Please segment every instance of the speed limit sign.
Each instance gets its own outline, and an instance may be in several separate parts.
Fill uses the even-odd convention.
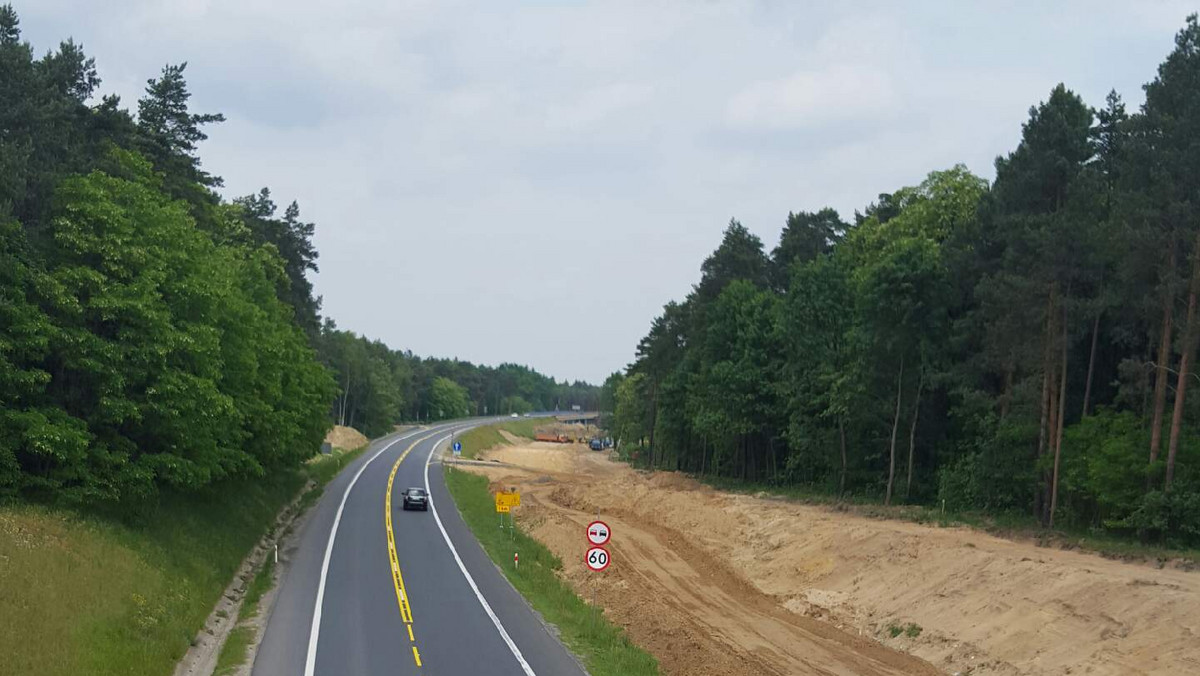
[[[608,567],[611,561],[609,553],[604,547],[597,546],[587,550],[585,557],[585,562],[588,568],[597,572],[602,571]]]

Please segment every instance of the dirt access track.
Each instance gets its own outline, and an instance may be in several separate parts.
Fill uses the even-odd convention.
[[[509,437],[514,446],[496,448],[482,455],[504,465],[463,467],[489,476],[494,488],[516,486],[523,494],[516,520],[564,561],[563,575],[584,599],[595,593],[608,618],[626,628],[632,640],[658,657],[663,673],[680,676],[791,674],[866,676],[899,674],[1044,675],[1200,675],[1200,573],[1107,560],[1091,554],[1041,548],[1031,543],[1012,542],[965,528],[942,528],[868,518],[770,498],[721,493],[674,473],[644,474],[579,446],[529,442]],[[613,528],[613,563],[604,574],[587,573],[582,561],[585,525],[598,514]]]

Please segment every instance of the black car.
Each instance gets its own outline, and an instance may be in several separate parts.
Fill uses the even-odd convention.
[[[425,489],[421,488],[413,487],[405,490],[403,494],[403,510],[416,509],[424,511],[428,511],[428,495]]]

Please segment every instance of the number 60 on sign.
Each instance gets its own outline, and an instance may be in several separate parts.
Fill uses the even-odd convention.
[[[597,546],[588,549],[585,555],[585,562],[588,568],[594,571],[602,571],[608,567],[611,561],[609,553],[605,548]]]

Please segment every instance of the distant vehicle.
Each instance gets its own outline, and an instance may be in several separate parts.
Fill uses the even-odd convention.
[[[524,417],[530,417],[531,415],[530,413],[526,413],[525,412]]]
[[[423,511],[428,511],[428,495],[425,489],[416,487],[411,487],[404,492],[403,499],[403,510],[416,509]]]
[[[520,417],[518,413],[514,412],[509,416],[512,418],[516,418]]]
[[[559,443],[570,443],[571,439],[565,434],[542,433],[540,432],[535,434],[535,441]]]
[[[599,438],[593,439],[589,442],[589,448],[594,451],[599,451],[604,449],[604,444]]]

